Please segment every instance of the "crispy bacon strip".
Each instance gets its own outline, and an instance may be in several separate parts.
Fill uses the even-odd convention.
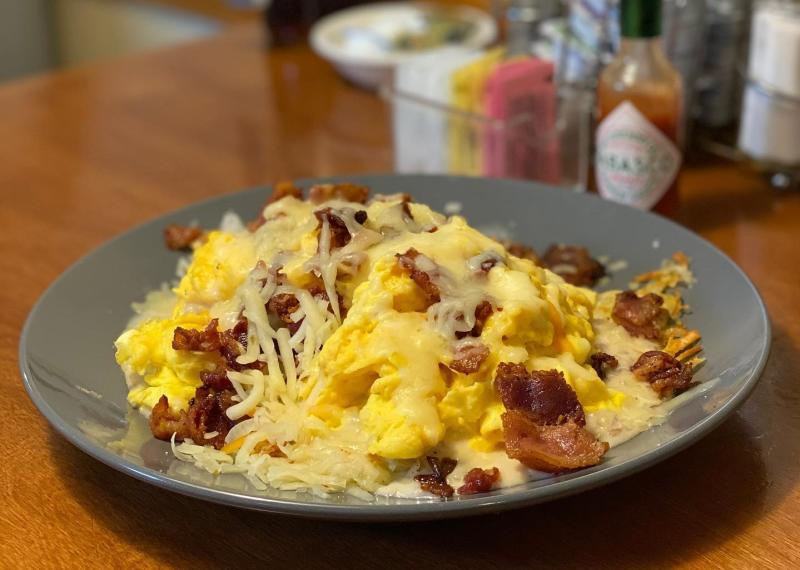
[[[457,464],[456,460],[449,458],[444,458],[440,459],[432,456],[427,456],[426,459],[432,472],[431,474],[418,474],[414,478],[423,490],[438,496],[447,498],[452,496],[454,492],[454,488],[447,483],[447,477],[455,468]]]
[[[505,439],[506,453],[510,458],[518,460],[530,468],[546,472],[556,473],[595,465],[600,462],[609,447],[607,443],[599,441],[583,427],[571,420],[566,423],[555,425],[542,425],[536,422],[527,414],[521,411],[511,410],[502,415],[503,430]]]
[[[174,251],[189,250],[192,243],[201,237],[204,232],[202,228],[195,226],[187,226],[176,224],[170,224],[164,230],[164,238],[167,248]]]
[[[227,371],[223,366],[213,371],[202,371],[200,374],[201,383],[205,386],[219,391],[228,390],[233,390],[233,386],[227,376]]]
[[[223,359],[226,368],[230,370],[239,371],[247,369],[256,369],[263,370],[267,364],[257,360],[248,364],[240,364],[235,360],[247,349],[248,341],[247,335],[248,327],[248,322],[246,318],[241,318],[232,329],[227,330],[220,333],[220,345],[219,352]]]
[[[652,292],[640,298],[634,291],[624,291],[616,295],[616,300],[611,315],[614,322],[623,327],[633,336],[643,337],[652,340],[659,340],[669,320],[669,313],[662,308],[663,298]]]
[[[316,205],[333,199],[338,199],[365,204],[369,196],[370,189],[368,187],[346,182],[344,183],[322,184],[315,185],[310,188],[309,195],[309,200]]]
[[[263,225],[266,221],[263,215],[263,211],[267,206],[288,196],[291,196],[299,200],[303,199],[302,189],[298,187],[291,181],[278,181],[273,187],[273,191],[261,208],[259,216],[247,224],[248,229],[253,232]]]
[[[538,424],[560,424],[570,421],[580,426],[585,425],[585,414],[575,392],[566,381],[562,373],[555,370],[529,372],[522,364],[500,363],[497,369],[494,384],[495,388],[507,410],[522,411]]]
[[[684,391],[698,383],[692,381],[693,373],[692,368],[666,353],[661,351],[649,351],[642,354],[630,369],[638,379],[648,382],[661,398],[667,398]]]
[[[205,330],[197,330],[178,327],[177,326],[173,334],[172,347],[175,350],[183,350],[205,352],[214,352],[219,350],[221,346],[219,332],[217,331],[218,319],[212,319],[207,326]]]
[[[399,266],[408,273],[410,277],[424,293],[428,306],[440,302],[441,298],[438,286],[432,281],[432,277],[426,272],[419,269],[417,265],[417,259],[424,256],[414,248],[411,248],[402,254],[396,254]],[[433,262],[425,258],[431,265]]]
[[[605,380],[607,370],[617,368],[619,364],[617,358],[609,354],[601,352],[597,352],[590,356],[589,361],[590,366],[594,369],[601,380]]]
[[[414,202],[411,195],[407,193],[396,193],[387,195],[381,194],[376,194],[373,200],[377,202],[390,202],[399,201],[405,220],[407,223],[414,220],[409,204]]]
[[[292,293],[281,293],[272,296],[268,302],[267,305],[268,310],[276,314],[284,324],[290,325],[295,324],[292,318],[292,314],[301,306],[299,301]]]
[[[478,371],[480,367],[489,355],[489,350],[484,344],[478,343],[461,346],[456,352],[454,360],[450,363],[449,368],[457,372],[467,375]]]
[[[455,336],[459,339],[465,338],[467,336],[471,336],[476,338],[481,336],[483,328],[489,317],[493,314],[494,310],[491,303],[486,300],[484,300],[476,306],[474,314],[475,316],[475,324],[470,331],[456,331]]]
[[[510,254],[523,259],[527,259],[539,265],[541,261],[534,249],[522,243],[508,239],[495,238]]]
[[[492,486],[500,479],[500,472],[498,468],[493,467],[490,469],[472,468],[464,477],[464,483],[457,491],[459,495],[468,495],[487,492],[491,490]]]
[[[403,203],[413,203],[413,198],[411,194],[402,192],[403,193],[387,194],[376,194],[373,199],[374,201],[379,202],[388,202],[399,201]]]
[[[349,243],[352,237],[344,221],[341,217],[336,214],[333,208],[327,207],[313,212],[319,223],[319,228],[321,228],[324,220],[327,221],[330,232],[330,248],[331,250],[343,247]]]
[[[500,363],[495,379],[495,388],[507,410],[502,416],[506,452],[509,457],[520,461],[531,468],[549,472],[558,472],[597,464],[608,449],[608,444],[598,441],[585,427],[585,413],[574,391],[567,383],[562,373],[554,370],[528,372],[522,364]]]
[[[577,286],[592,287],[605,273],[605,267],[590,256],[586,248],[574,245],[554,244],[547,249],[542,258],[543,265],[560,276],[569,283]]]
[[[294,197],[299,200],[303,199],[302,189],[298,187],[291,181],[279,181],[274,185],[272,193],[265,204],[268,205],[278,201],[288,196]]]
[[[169,441],[174,433],[177,441],[182,441],[190,437],[188,419],[185,411],[177,412],[173,412],[169,407],[168,398],[163,394],[152,410],[149,419],[149,426],[152,433],[157,439]]]
[[[225,411],[234,404],[233,398],[235,391],[231,388],[220,388],[222,384],[218,374],[208,374],[200,377],[204,384],[198,387],[187,411],[173,412],[169,407],[168,397],[162,396],[152,410],[149,422],[151,431],[156,438],[169,441],[175,433],[176,442],[189,439],[200,445],[212,445],[217,449],[221,449],[228,432],[236,423],[228,418]],[[204,434],[218,432],[213,438],[206,439]]]

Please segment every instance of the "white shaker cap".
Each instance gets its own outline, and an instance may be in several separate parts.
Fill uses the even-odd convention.
[[[748,71],[750,80],[760,83],[764,86],[787,97],[800,98],[800,9],[780,3],[767,2],[759,5],[753,19]]]

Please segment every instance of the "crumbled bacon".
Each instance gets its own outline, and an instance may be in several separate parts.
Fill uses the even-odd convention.
[[[529,415],[534,422],[547,425],[573,422],[580,426],[586,425],[584,412],[575,392],[566,381],[562,373],[556,370],[544,371],[528,371],[523,364],[500,363],[497,368],[494,386],[507,410],[521,411]]]
[[[381,202],[390,202],[399,201],[406,222],[413,221],[413,216],[411,212],[409,204],[413,202],[413,199],[411,195],[407,193],[397,193],[389,195],[379,194],[374,196],[374,201]]]
[[[593,286],[599,279],[605,275],[605,268],[596,260],[592,258],[586,248],[574,245],[553,244],[549,247],[542,258],[543,265],[555,273],[561,276],[564,280],[573,285],[589,287]]]
[[[292,318],[292,314],[300,307],[300,303],[296,297],[290,293],[280,293],[275,295],[268,301],[267,306],[268,310],[272,312],[278,316],[284,324],[291,325],[295,323]]]
[[[491,303],[486,300],[482,300],[476,307],[475,312],[476,324],[474,329],[473,327],[473,336],[480,336],[481,332],[486,321],[493,314],[493,308]]]
[[[245,365],[239,364],[236,360],[243,352],[247,348],[248,342],[247,331],[248,333],[248,321],[242,317],[232,329],[226,330],[220,333],[220,346],[219,351],[228,369],[239,371],[248,368],[261,368],[263,364],[258,361]]]
[[[476,306],[474,314],[475,316],[475,324],[470,331],[456,331],[455,335],[457,339],[462,339],[467,336],[480,337],[484,326],[489,317],[491,316],[494,310],[491,303],[487,300],[483,300]]]
[[[396,193],[394,194],[376,194],[373,199],[378,202],[388,202],[399,201],[403,203],[409,203],[413,202],[413,197],[408,193]]]
[[[247,225],[248,229],[253,232],[263,225],[266,221],[263,215],[263,211],[267,206],[288,196],[291,196],[299,200],[303,200],[302,189],[296,186],[290,181],[278,181],[273,187],[273,191],[261,208],[259,216],[254,220],[250,221]]]
[[[157,439],[170,440],[174,433],[176,441],[190,439],[201,446],[210,444],[219,449],[224,446],[227,434],[236,422],[229,419],[225,413],[228,408],[235,404],[233,397],[236,392],[229,388],[221,389],[217,387],[219,377],[213,373],[200,378],[205,383],[196,389],[194,398],[190,400],[188,410],[177,412],[170,410],[167,397],[163,395],[152,409],[150,419],[150,430]],[[207,439],[204,435],[215,432],[215,436]]]
[[[692,381],[693,372],[690,366],[684,364],[667,353],[660,351],[649,351],[642,354],[630,369],[638,379],[648,382],[661,398],[667,398],[684,391],[697,384]]]
[[[149,426],[152,433],[157,439],[168,441],[175,434],[176,440],[181,441],[190,437],[189,432],[189,428],[185,411],[177,412],[170,410],[167,396],[163,395],[151,411],[149,422]]]
[[[589,361],[590,366],[594,369],[601,380],[605,379],[607,370],[617,368],[619,364],[617,358],[609,354],[601,352],[597,352],[590,356]]]
[[[334,208],[326,207],[314,212],[315,217],[318,219],[320,229],[322,226],[323,220],[327,221],[330,233],[330,250],[343,247],[349,243],[352,237],[343,219],[336,214]]]
[[[507,457],[518,460],[530,468],[546,472],[556,473],[595,465],[600,462],[609,447],[607,443],[598,441],[588,430],[571,420],[566,423],[555,425],[543,425],[534,421],[527,413],[520,411],[513,410],[503,413],[502,419]]]
[[[426,459],[432,472],[431,474],[418,474],[414,478],[423,490],[435,495],[442,497],[451,497],[454,492],[454,488],[447,483],[447,477],[455,468],[457,464],[456,460],[449,458],[444,458],[440,459],[432,456],[427,456]]]
[[[309,192],[309,200],[316,205],[330,200],[337,199],[365,204],[369,196],[369,188],[365,186],[344,182],[346,183],[320,184],[312,186]]]
[[[183,350],[205,352],[214,352],[220,349],[220,336],[217,330],[218,319],[212,319],[204,330],[187,329],[182,327],[176,327],[173,334],[172,347],[175,350]]]
[[[233,386],[227,376],[227,370],[224,368],[219,368],[212,371],[202,371],[200,374],[200,378],[203,385],[220,391],[225,390],[233,390]]]
[[[276,458],[281,457],[286,457],[285,453],[275,444],[268,441],[269,440],[265,440],[260,442],[253,447],[253,453],[257,453],[271,456]]]
[[[498,239],[497,241],[502,244],[509,253],[517,257],[530,260],[539,265],[540,260],[534,249],[522,243],[506,239]]]
[[[478,371],[480,367],[489,355],[489,350],[484,344],[478,343],[461,345],[455,353],[455,357],[448,367],[455,371],[467,375]]]
[[[403,254],[396,254],[399,266],[407,272],[408,272],[410,277],[424,293],[428,306],[437,303],[441,300],[438,286],[433,281],[431,275],[422,270],[418,269],[416,260],[424,255],[412,247]],[[428,260],[431,264],[434,262]]]
[[[473,468],[464,475],[464,483],[457,491],[459,495],[467,495],[487,492],[491,490],[492,486],[500,479],[500,472],[498,468],[494,467],[490,469]]]
[[[640,298],[634,291],[625,291],[617,294],[614,306],[612,310],[612,318],[614,322],[623,327],[633,336],[643,337],[652,340],[659,340],[663,330],[667,325],[669,318],[668,312],[662,308],[663,298],[654,293],[650,293]]]
[[[268,205],[278,201],[288,196],[294,197],[299,200],[303,199],[302,189],[298,187],[291,181],[279,181],[274,185],[272,193],[266,203]]]
[[[171,250],[177,251],[190,249],[191,244],[203,235],[203,229],[196,226],[187,226],[176,224],[170,224],[164,230],[164,238],[166,246]]]

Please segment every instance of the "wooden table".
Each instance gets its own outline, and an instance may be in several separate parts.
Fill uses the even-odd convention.
[[[209,41],[0,86],[0,419],[4,435],[0,513],[0,567],[247,567],[258,563],[266,567],[430,566],[439,568],[560,566],[573,568],[665,566],[739,568],[791,568],[800,563],[800,305],[797,289],[800,276],[800,195],[774,193],[752,172],[730,165],[693,166],[683,176],[684,222],[732,256],[757,283],[770,309],[774,332],[771,358],[759,387],[739,412],[703,441],[659,466],[615,484],[579,496],[502,515],[439,523],[376,525],[322,523],[236,510],[172,494],[125,476],[83,454],[55,433],[36,411],[23,390],[17,366],[18,334],[28,311],[47,285],[76,259],[114,235],[156,215],[214,195],[282,178],[391,170],[391,152],[388,110],[379,99],[344,84],[331,69],[302,47],[267,52],[257,26],[238,28]]]

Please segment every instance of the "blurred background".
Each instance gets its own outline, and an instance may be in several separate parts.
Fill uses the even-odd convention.
[[[336,42],[313,30],[323,17],[368,2],[341,0],[1,0],[0,5],[0,82],[48,71],[112,59],[118,56],[206,37],[243,22],[256,22],[265,29],[265,50],[308,42],[353,84],[377,92],[393,105],[395,160],[397,171],[447,172],[529,178],[579,189],[592,188],[592,170],[602,72],[620,51],[620,0],[440,0],[438,4],[475,8],[491,19],[491,27],[463,33],[475,36],[471,46],[456,26],[435,24],[430,33],[404,36],[402,41],[428,42],[434,37],[495,59],[491,68],[503,67],[492,81],[505,89],[495,105],[487,102],[493,83],[481,84],[481,107],[457,99],[480,81],[468,79],[459,93],[459,70],[474,60],[449,53],[449,64],[411,63],[394,52],[413,51],[422,44],[399,46],[397,32],[385,33],[389,24],[364,20],[337,32]],[[681,81],[679,123],[671,137],[688,161],[700,151],[728,160],[752,160],[778,189],[797,186],[800,149],[800,14],[797,2],[782,0],[661,0],[659,35],[664,52]],[[551,72],[529,64],[526,77],[550,72],[553,93],[549,96],[531,83],[526,95],[535,112],[521,113],[508,106],[508,93],[520,87],[510,79],[519,69],[506,64],[519,55],[549,63]],[[437,158],[417,145],[422,130],[445,146],[455,140],[480,140],[477,150],[459,143]],[[452,74],[446,100],[438,99],[433,78]],[[391,63],[391,76],[377,63]],[[475,19],[470,25],[479,27],[485,24]]]

